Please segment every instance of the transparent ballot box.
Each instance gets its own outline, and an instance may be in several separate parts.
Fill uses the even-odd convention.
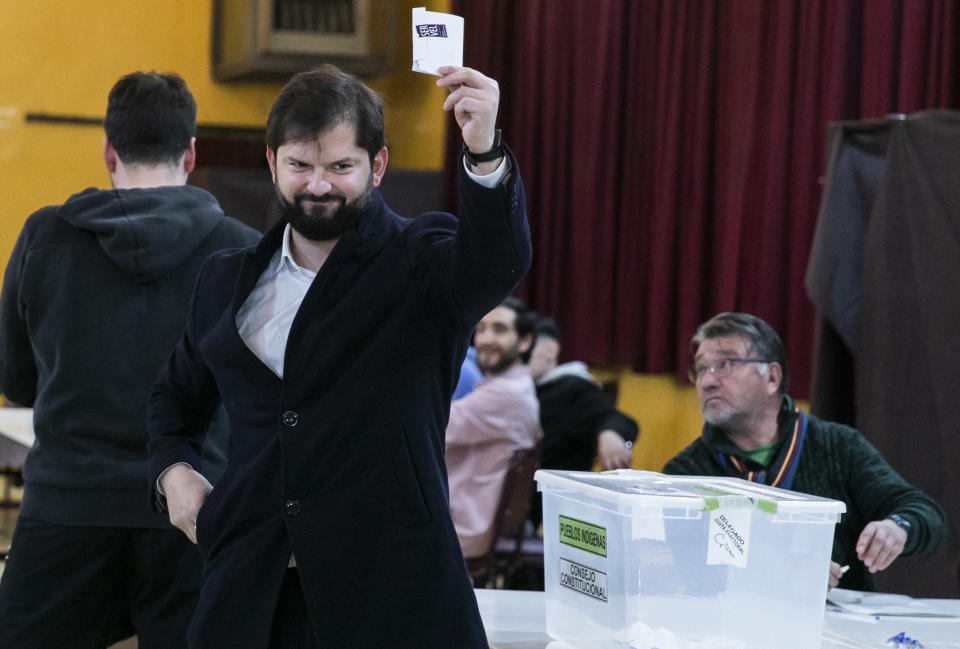
[[[651,472],[627,470],[602,473],[539,470],[535,477],[542,495],[547,632],[552,637],[581,648],[690,649],[819,649],[834,529],[845,509],[844,503],[729,478],[668,476]]]

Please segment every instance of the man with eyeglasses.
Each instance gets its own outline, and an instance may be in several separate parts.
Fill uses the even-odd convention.
[[[781,340],[772,327],[756,316],[742,313],[720,313],[700,326],[690,342],[695,364],[689,372],[705,422],[701,436],[665,464],[665,474],[731,476],[794,491],[845,501],[848,509],[835,533],[829,584],[856,590],[875,590],[873,574],[887,568],[898,556],[922,556],[934,552],[945,534],[944,510],[923,492],[904,481],[861,434],[848,426],[822,420],[800,411],[787,394],[788,380],[787,361]]]

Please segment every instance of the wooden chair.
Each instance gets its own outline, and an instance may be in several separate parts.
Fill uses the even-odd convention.
[[[533,476],[539,464],[539,448],[514,450],[504,480],[493,524],[493,534],[490,547],[484,555],[467,560],[467,567],[475,587],[498,588],[508,583],[512,574],[520,564],[522,545],[526,531],[532,493],[535,488]]]
[[[544,539],[535,532],[531,535],[526,537],[521,540],[518,558],[514,566],[509,585],[512,589],[544,591]]]
[[[619,381],[614,380],[612,381],[604,381],[600,383],[600,387],[602,395],[609,408],[616,408],[618,397],[619,385]]]

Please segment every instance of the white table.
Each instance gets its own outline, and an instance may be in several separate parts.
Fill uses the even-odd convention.
[[[34,438],[32,408],[0,407],[0,466],[18,466],[22,464],[27,451],[33,446]]]
[[[925,649],[960,649],[960,617],[947,619],[913,617],[870,619],[866,617],[829,612],[825,615],[824,634],[821,649],[891,649],[886,640],[902,631],[923,643]],[[554,641],[545,633],[545,596],[543,592],[476,589],[475,591],[491,649],[544,649],[549,645],[550,649],[574,649],[565,644]],[[960,616],[960,600],[931,600],[926,601]]]

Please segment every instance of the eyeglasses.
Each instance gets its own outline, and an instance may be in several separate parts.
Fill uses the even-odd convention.
[[[737,363],[769,363],[774,361],[759,359],[733,358],[727,358],[711,365],[702,364],[691,367],[688,371],[688,377],[691,382],[695,384],[708,372],[714,375],[717,379],[721,379],[731,375]]]

